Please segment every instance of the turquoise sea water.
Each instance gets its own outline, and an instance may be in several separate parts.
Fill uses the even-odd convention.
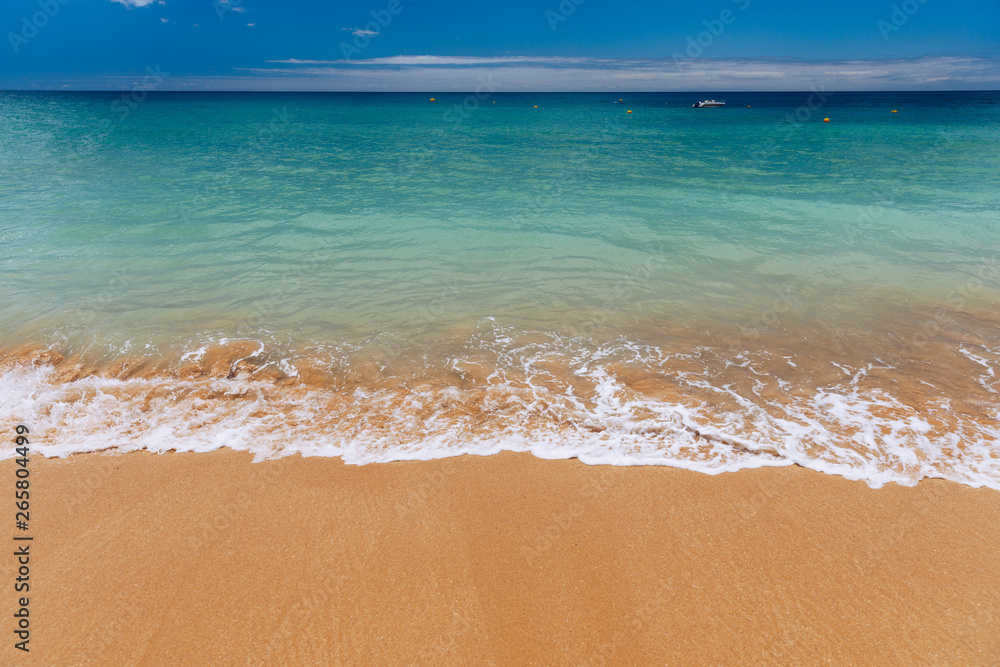
[[[878,483],[934,476],[1000,486],[997,395],[1000,220],[1000,93],[726,93],[726,109],[691,109],[692,94],[498,94],[482,99],[462,94],[403,94],[150,94],[138,104],[99,93],[0,93],[0,342],[7,363],[0,418],[33,419],[49,430],[52,454],[98,448],[254,448],[262,455],[291,451],[344,456],[356,462],[514,449],[616,463],[667,463],[711,471],[794,462]],[[200,425],[185,400],[213,385],[226,400],[199,397]]]

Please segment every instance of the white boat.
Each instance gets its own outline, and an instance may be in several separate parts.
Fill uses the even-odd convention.
[[[712,99],[710,100],[705,100],[696,102],[691,106],[694,108],[721,107],[725,106],[725,101],[717,101]]]

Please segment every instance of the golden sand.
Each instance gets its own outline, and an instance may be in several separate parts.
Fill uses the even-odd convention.
[[[2,665],[381,664],[705,664],[1000,664],[1000,493],[932,479],[910,489],[893,485],[880,489],[795,467],[762,469],[710,476],[670,468],[586,466],[575,460],[547,462],[522,453],[350,467],[335,459],[289,458],[254,464],[248,455],[225,450],[207,454],[81,455],[62,460],[32,459],[31,654],[15,652],[10,628],[0,651]],[[12,582],[15,564],[10,556],[1,559],[0,576]],[[6,460],[1,475],[12,488],[14,464]],[[13,610],[15,594],[7,584],[3,609]]]

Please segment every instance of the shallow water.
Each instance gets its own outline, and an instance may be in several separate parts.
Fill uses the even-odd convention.
[[[679,465],[709,472],[794,463],[878,484],[936,476],[1000,489],[1000,340],[997,298],[1000,293],[1000,93],[729,94],[725,109],[692,109],[690,95],[572,95],[496,95],[481,101],[464,95],[356,94],[153,94],[125,115],[111,94],[2,93],[0,97],[0,236],[5,252],[0,264],[0,421],[31,423],[51,455],[102,449],[250,449],[263,457],[292,452],[342,456],[355,463],[515,449],[594,462]]]

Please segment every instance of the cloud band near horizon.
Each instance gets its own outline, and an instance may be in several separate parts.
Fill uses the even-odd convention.
[[[827,90],[1000,90],[1000,57],[951,56],[883,59],[805,60],[786,58],[717,58],[676,56],[667,58],[632,58],[626,59],[559,57],[508,56],[492,57],[415,55],[349,60],[312,60],[291,58],[269,61],[265,67],[239,68],[234,76],[192,76],[176,75],[166,78],[159,90],[363,91],[376,90],[408,92],[471,91],[486,77],[499,92],[550,91],[554,92],[647,91],[798,91],[820,86]],[[78,82],[62,82],[53,88],[113,90],[128,87],[131,75]]]

